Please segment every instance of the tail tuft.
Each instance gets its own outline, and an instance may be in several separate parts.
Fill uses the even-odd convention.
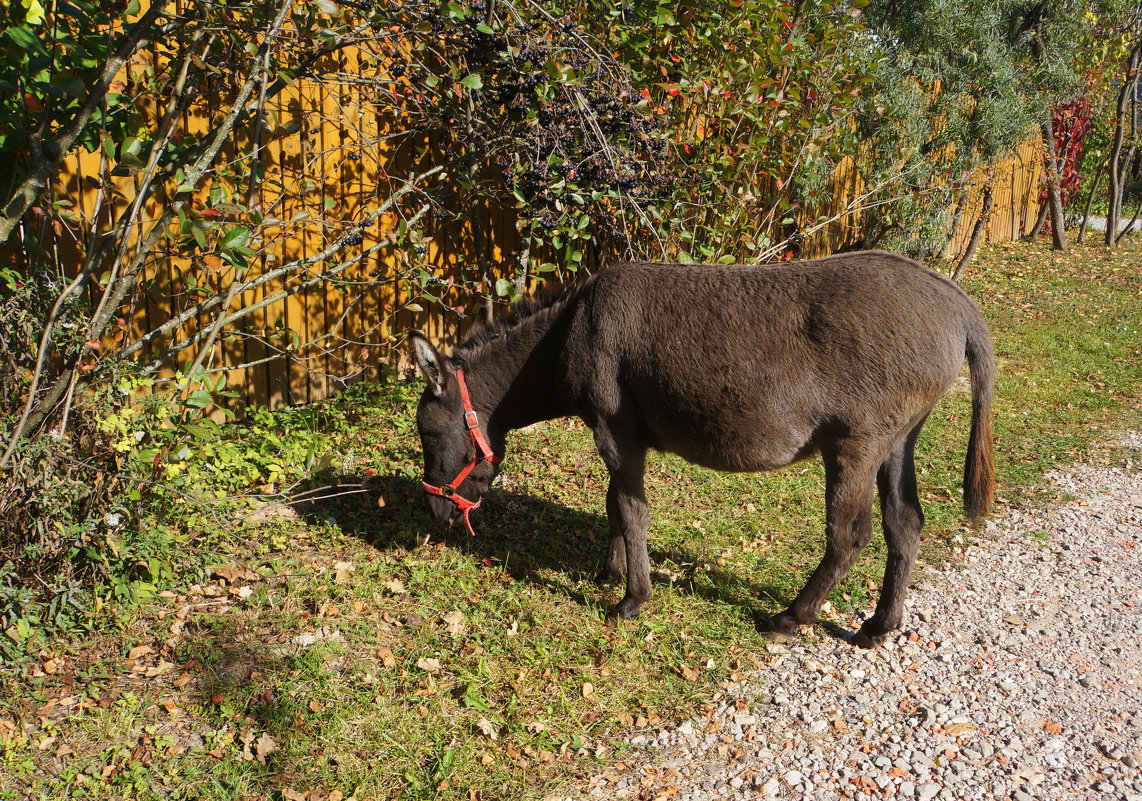
[[[964,470],[964,509],[968,518],[974,523],[982,519],[987,513],[993,501],[995,481],[991,406],[995,381],[995,363],[993,345],[982,318],[977,317],[968,331],[966,341],[966,354],[968,361],[972,395],[972,419]]]

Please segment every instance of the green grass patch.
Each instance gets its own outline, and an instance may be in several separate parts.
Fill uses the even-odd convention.
[[[625,758],[619,735],[692,715],[724,699],[744,671],[766,666],[772,658],[756,623],[785,606],[821,556],[824,517],[821,466],[814,460],[765,475],[718,474],[660,454],[651,459],[647,473],[655,593],[638,620],[609,629],[602,616],[622,591],[595,583],[606,550],[605,472],[583,425],[563,420],[511,435],[503,476],[474,517],[478,537],[436,525],[419,504],[419,448],[412,420],[418,384],[355,388],[322,411],[345,419],[329,433],[315,482],[293,507],[267,508],[219,529],[194,531],[201,569],[112,630],[98,630],[84,641],[54,642],[0,676],[0,797],[96,798],[470,799],[537,798]],[[1000,373],[995,411],[1000,506],[1045,502],[1039,479],[1052,466],[1106,455],[1096,445],[1108,432],[1142,427],[1141,247],[1134,243],[1110,255],[1095,246],[1061,257],[1036,244],[987,248],[964,284],[985,309],[996,342]],[[960,509],[961,476],[970,412],[967,392],[950,392],[929,420],[916,455],[928,523],[920,562],[941,563],[965,528]],[[826,617],[847,628],[874,602],[883,566],[883,541],[877,536],[850,577],[833,594]],[[820,627],[805,636],[832,636]]]

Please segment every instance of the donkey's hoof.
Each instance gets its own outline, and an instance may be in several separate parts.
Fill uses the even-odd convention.
[[[797,620],[786,610],[770,618],[770,625],[773,631],[781,635],[788,637],[792,637],[796,635],[798,626]]]
[[[867,632],[862,628],[851,633],[847,639],[851,643],[856,646],[863,649],[870,649],[884,644],[887,635],[885,633],[875,634],[871,634]]]
[[[633,618],[637,616],[643,603],[629,599],[624,599],[609,611],[606,617],[607,622],[612,625],[617,625],[618,621]]]

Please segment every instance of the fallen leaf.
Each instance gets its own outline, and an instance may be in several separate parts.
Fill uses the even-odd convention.
[[[307,705],[311,712],[315,714],[319,714],[324,711],[323,705],[319,702],[315,700],[311,700]]]
[[[967,723],[957,723],[944,727],[944,734],[955,737],[977,729],[974,725]]]
[[[44,661],[42,667],[44,673],[49,675],[53,674],[57,670],[58,666],[57,662],[53,659],[49,659]]]
[[[687,681],[694,682],[697,680],[700,674],[698,669],[683,665],[679,669],[680,673]]]
[[[303,793],[299,793],[288,788],[281,789],[281,792],[283,797],[289,801],[307,801],[308,795],[308,791]]]
[[[385,667],[394,667],[397,663],[394,655],[390,648],[386,647],[383,647],[378,650],[378,656]]]
[[[128,653],[127,657],[128,661],[133,661],[151,652],[151,649],[149,645],[138,645],[131,649]]]
[[[432,658],[420,657],[416,663],[417,667],[431,674],[439,673],[441,670],[441,664],[438,659]]]
[[[594,693],[594,685],[589,682],[584,682],[581,690],[583,698],[590,698]]]
[[[159,664],[153,667],[148,668],[145,673],[146,677],[151,678],[161,675],[169,671],[174,667],[173,663],[167,662],[160,659]]]
[[[446,631],[453,636],[457,636],[462,634],[464,630],[464,615],[456,609],[444,615],[443,620],[445,624]]]
[[[498,732],[495,726],[485,718],[481,717],[476,724],[477,728],[486,736],[494,741],[498,739]]]
[[[254,594],[254,590],[250,587],[248,585],[244,585],[238,590],[237,595],[243,599],[247,599]]]
[[[240,579],[242,580],[255,581],[259,578],[259,574],[244,565],[232,565],[225,566],[210,566],[211,574],[230,583],[235,583]]]
[[[261,764],[265,764],[267,755],[268,756],[278,749],[275,742],[268,734],[262,734],[255,743],[254,749],[254,753],[257,759]]]
[[[396,578],[385,583],[385,587],[394,595],[403,595],[406,591],[402,582]]]

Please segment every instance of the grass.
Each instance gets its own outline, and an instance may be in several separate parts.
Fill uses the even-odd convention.
[[[811,461],[766,476],[715,474],[668,456],[653,456],[648,471],[655,595],[639,619],[612,630],[602,616],[620,591],[594,583],[605,552],[604,470],[581,423],[564,420],[512,435],[503,476],[475,518],[478,537],[436,526],[419,507],[419,449],[411,422],[417,385],[393,384],[356,390],[337,402],[349,425],[330,439],[340,487],[314,503],[264,514],[210,535],[205,568],[125,622],[71,642],[55,642],[0,675],[0,798],[455,799],[538,798],[625,759],[621,735],[692,715],[732,695],[735,681],[774,658],[757,623],[785,606],[819,558],[824,517],[820,467]],[[984,306],[996,341],[1000,373],[995,415],[1000,507],[1051,501],[1040,485],[1043,472],[1055,465],[1106,456],[1096,445],[1109,432],[1142,426],[1141,246],[1134,242],[1113,254],[1092,246],[1061,257],[1038,245],[1016,244],[986,249],[964,285]],[[920,563],[941,564],[964,527],[958,499],[969,412],[967,393],[953,391],[930,418],[917,455],[928,522]],[[878,537],[832,599],[826,617],[847,628],[874,602],[884,548]],[[832,636],[819,626],[803,636]]]

